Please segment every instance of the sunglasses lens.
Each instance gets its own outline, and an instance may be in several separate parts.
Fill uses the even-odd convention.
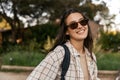
[[[76,22],[73,23],[69,25],[71,29],[74,29],[78,27],[78,23]]]
[[[85,20],[81,20],[80,23],[83,27],[84,26],[88,24],[88,19],[83,19]]]

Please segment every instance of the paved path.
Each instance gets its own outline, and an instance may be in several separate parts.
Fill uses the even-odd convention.
[[[0,80],[25,80],[29,74],[28,72],[18,72],[20,73],[14,72],[0,72]],[[101,80],[115,80],[113,76],[107,76],[101,75],[103,76],[99,76]]]
[[[25,71],[23,70],[28,71],[30,72],[22,72],[16,73],[18,72],[14,73],[16,72],[1,72],[0,70],[0,80],[25,80],[30,73],[34,68],[35,67],[31,67],[17,66],[12,66],[6,65],[2,65],[1,70],[11,70],[9,71],[14,70],[20,70],[18,71],[22,70]],[[115,80],[116,74],[119,72],[117,71],[104,71],[106,70],[102,71],[100,69],[99,74],[99,78],[102,80]]]
[[[29,74],[30,73],[22,72],[18,73],[14,72],[0,72],[0,80],[25,80]]]

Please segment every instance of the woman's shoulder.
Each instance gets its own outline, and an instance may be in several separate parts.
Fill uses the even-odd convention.
[[[61,45],[58,45],[56,48],[49,52],[47,56],[51,56],[55,58],[56,57],[59,59],[64,57],[65,50],[64,49]]]
[[[53,51],[58,52],[64,52],[64,47],[63,49],[62,45],[58,45]]]

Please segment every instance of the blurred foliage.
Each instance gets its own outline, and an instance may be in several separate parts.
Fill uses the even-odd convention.
[[[97,12],[100,12],[102,17],[102,15],[104,15],[103,17],[109,13],[107,6],[106,8],[106,3],[103,1],[102,3],[98,4],[97,5],[92,3],[92,0],[25,0],[27,1],[21,0],[0,0],[0,10],[1,8],[0,15],[11,25],[12,29],[11,32],[5,34],[5,35],[10,35],[10,37],[11,37],[9,41],[9,36],[7,36],[8,38],[4,37],[4,34],[3,36],[3,44],[2,42],[3,47],[2,50],[0,47],[0,51],[3,52],[3,49],[6,50],[7,50],[6,46],[13,45],[13,47],[16,43],[16,40],[19,39],[23,40],[22,41],[22,44],[19,45],[28,45],[28,47],[30,50],[39,49],[45,49],[45,46],[49,44],[49,45],[54,43],[54,41],[56,34],[58,26],[58,25],[51,24],[52,22],[53,24],[56,19],[60,18],[61,13],[66,9],[69,8],[73,7],[79,9],[91,19],[93,20],[94,16],[96,16]],[[27,29],[23,30],[24,29],[23,26],[24,26],[22,21],[19,16],[20,16],[27,19],[28,16],[30,19],[31,20],[27,20],[29,26]],[[36,26],[31,26],[30,23],[32,23],[35,19],[36,21]],[[14,15],[12,16],[14,17],[9,17],[11,16],[7,15],[6,11],[11,12],[10,14]],[[45,21],[43,20],[49,20],[47,21],[51,23],[45,24],[43,24],[41,23]],[[10,42],[14,41],[14,44]],[[42,15],[45,13],[46,13],[46,15]],[[47,47],[46,49],[48,49]],[[9,49],[8,50],[9,52]]]
[[[69,8],[73,7],[75,8],[82,9],[80,10],[87,14],[89,18],[93,20],[93,17],[97,15],[96,14],[98,11],[102,13],[101,14],[104,12],[108,13],[108,8],[107,8],[105,3],[104,2],[100,4],[95,5],[95,4],[92,3],[92,0],[25,0],[27,1],[21,0],[0,0],[0,15],[9,23],[12,28],[11,31],[12,29],[11,36],[12,34],[11,42],[14,43],[15,43],[16,39],[21,37],[22,34],[21,29],[22,27],[23,29],[24,25],[23,20],[19,17],[22,17],[26,19],[26,23],[31,26],[30,24],[36,21],[36,25],[41,25],[39,24],[45,23],[46,20],[50,21],[48,22],[53,22],[57,19],[60,18],[61,13],[66,9]],[[13,17],[9,16],[12,15],[13,15]],[[6,14],[9,13],[9,15]]]
[[[9,52],[16,49],[25,50],[31,51],[36,50],[40,51],[41,50],[45,51],[49,50],[49,49],[52,45],[54,42],[54,40],[56,36],[58,31],[59,25],[51,23],[47,23],[47,24],[38,25],[33,27],[29,27],[25,29],[23,29],[23,33],[24,31],[21,42],[20,43],[12,44],[12,43],[7,40],[9,40],[9,36],[7,34],[7,37],[4,33],[4,37],[5,36],[8,38],[4,39],[2,47],[1,46],[0,51],[1,53],[8,52]],[[46,46],[49,45],[48,48],[45,48],[45,46]],[[18,44],[19,46],[19,47],[17,46]],[[49,36],[49,40],[48,38]]]
[[[4,21],[3,20],[3,19],[0,15],[0,22]]]
[[[25,66],[37,66],[41,60],[43,60],[46,55],[39,51],[28,51],[20,50],[22,51],[18,50],[16,50],[8,52],[8,54],[2,56],[2,64],[5,65],[12,65]]]
[[[45,45],[47,38],[48,40],[48,37],[49,35],[50,39],[55,39],[59,26],[56,24],[49,23],[45,24],[39,25],[33,27],[29,27],[28,30],[27,29],[25,33],[24,31],[24,43],[28,43],[28,45],[31,39],[32,41],[30,42],[34,43],[32,42],[37,42],[37,46],[39,43],[39,48],[43,49],[44,47],[44,43]]]
[[[113,53],[109,52],[98,52],[100,53],[96,53],[97,63],[99,71],[100,70],[120,70],[120,61],[119,63],[120,59],[120,55],[119,52],[111,52]]]
[[[108,32],[101,31],[100,33],[100,37],[98,41],[98,44],[100,44],[102,49],[106,51],[119,51],[120,49],[120,35],[119,37],[120,33],[120,32],[114,31],[116,32],[112,32],[108,31]]]
[[[76,8],[80,9],[84,12],[86,12],[86,15],[87,13],[92,20],[93,18],[96,14],[97,11],[104,12],[108,12],[108,8],[106,7],[106,3],[104,1],[100,4],[95,5],[95,4],[92,3],[92,0],[85,0],[87,1],[83,0],[26,0],[26,2],[23,1],[25,0],[17,0],[19,1],[13,0],[6,0],[7,3],[9,1],[15,5],[10,8],[16,7],[17,7],[17,8],[16,12],[20,15],[22,16],[27,15],[33,18],[36,18],[43,17],[42,14],[45,12],[51,15],[51,16],[46,15],[45,17],[44,15],[44,19],[45,18],[49,19],[48,18],[53,21],[57,18],[59,18],[61,14],[65,9],[73,7]],[[91,14],[88,13],[90,12]]]
[[[50,36],[47,36],[47,40],[45,40],[45,42],[43,46],[44,49],[48,51],[51,49],[54,44],[55,40],[56,39],[51,39]]]
[[[90,1],[92,0],[86,0],[86,3],[80,6],[79,9],[83,12],[92,20],[93,20],[97,13],[97,12],[101,12],[100,16],[101,15],[101,17],[105,18],[102,16],[103,14],[104,16],[106,12],[107,16],[109,11],[107,7],[106,8],[106,3],[102,2],[101,4],[97,5],[94,4]]]

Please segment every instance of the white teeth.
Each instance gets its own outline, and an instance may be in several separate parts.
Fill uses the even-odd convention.
[[[76,33],[79,33],[80,34],[84,32],[84,30],[81,30]]]

